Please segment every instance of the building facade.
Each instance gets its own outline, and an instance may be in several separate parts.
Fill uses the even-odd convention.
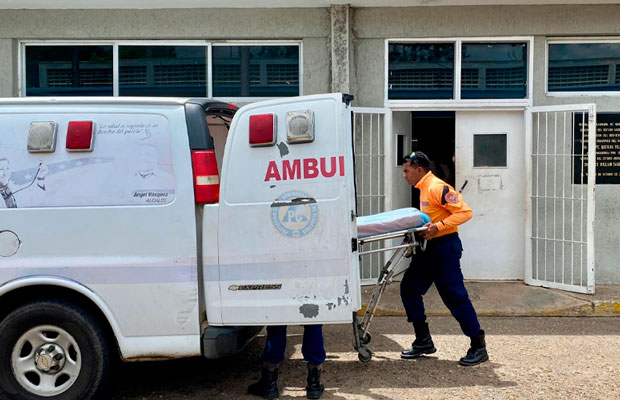
[[[100,1],[86,9],[80,1],[62,0],[52,9],[46,2],[25,0],[0,10],[0,97],[85,95],[120,96],[207,96],[241,104],[267,98],[341,91],[353,94],[359,214],[415,205],[415,193],[401,181],[402,156],[417,149],[426,151],[435,162],[434,171],[460,190],[474,211],[475,218],[460,230],[466,247],[462,266],[466,277],[477,279],[523,279],[532,283],[588,292],[598,283],[620,283],[620,225],[616,223],[620,193],[620,17],[620,5],[610,1],[354,1],[343,4],[319,1],[307,5],[300,1],[230,1],[225,7],[213,1],[178,0],[174,6],[156,0],[145,10],[138,1]],[[587,186],[587,138],[597,132],[597,184]],[[371,280],[379,258],[366,261],[361,277]]]

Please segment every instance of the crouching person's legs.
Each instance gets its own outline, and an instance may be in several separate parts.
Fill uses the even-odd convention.
[[[326,356],[322,331],[322,325],[308,325],[304,327],[304,333],[302,347],[302,354],[307,362],[308,370],[306,391],[308,399],[319,399],[324,391],[324,385],[320,382],[323,362],[324,363]]]
[[[262,357],[263,363],[261,371],[261,376],[257,382],[248,387],[248,393],[267,399],[274,399],[279,397],[279,391],[277,386],[278,374],[278,367],[284,356],[286,345],[286,326],[269,326],[267,329],[267,337]]]

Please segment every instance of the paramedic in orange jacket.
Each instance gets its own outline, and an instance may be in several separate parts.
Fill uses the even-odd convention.
[[[460,264],[462,245],[458,235],[457,226],[471,219],[472,211],[457,192],[449,185],[435,176],[430,170],[430,160],[424,153],[417,151],[405,158],[403,166],[403,179],[420,190],[420,210],[430,217],[431,222],[425,225],[429,228],[421,234],[427,241],[426,250],[417,252],[403,277],[400,287],[401,298],[409,320],[413,325],[416,337],[410,349],[401,352],[401,358],[410,359],[436,352],[426,319],[422,297],[434,282],[444,303],[459,323],[464,334],[471,338],[471,346],[465,357],[460,359],[459,364],[466,366],[476,365],[488,360],[484,332],[480,327],[476,313],[464,285]]]

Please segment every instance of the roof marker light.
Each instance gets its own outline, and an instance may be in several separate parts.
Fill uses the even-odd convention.
[[[70,121],[68,124],[66,142],[66,147],[67,151],[91,151],[93,150],[95,127],[93,121]]]
[[[265,114],[251,115],[249,119],[249,143],[251,147],[266,146],[271,146],[275,144],[277,138],[276,125],[276,116],[272,113]]]
[[[38,122],[34,122],[30,123],[27,144],[27,151],[33,153],[44,152],[48,152],[50,153],[55,151],[55,147],[57,131],[57,124],[52,121],[42,121]]]

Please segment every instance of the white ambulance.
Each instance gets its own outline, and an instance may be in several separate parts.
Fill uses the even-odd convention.
[[[207,99],[44,98],[1,99],[0,107],[0,399],[91,399],[107,378],[113,357],[131,361],[197,356],[218,357],[239,351],[266,325],[348,323],[360,304],[350,95],[330,94],[267,101],[240,108]]]

